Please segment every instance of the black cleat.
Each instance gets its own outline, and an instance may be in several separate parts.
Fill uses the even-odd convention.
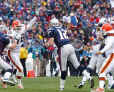
[[[63,88],[58,89],[61,91],[62,91],[65,89]]]
[[[84,85],[79,85],[78,88],[82,88],[83,86]]]
[[[114,83],[111,87],[111,89],[114,89]]]
[[[94,88],[94,80],[92,78],[90,81],[90,87],[93,88]]]
[[[81,81],[80,84],[78,86],[74,86],[74,87],[81,88],[85,85],[84,84],[83,85]]]
[[[9,80],[3,80],[3,82],[11,86],[15,86],[16,84],[13,82]]]

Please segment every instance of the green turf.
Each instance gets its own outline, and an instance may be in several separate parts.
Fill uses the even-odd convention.
[[[8,86],[8,88],[6,89],[4,89],[0,87],[0,92],[60,92],[58,89],[59,89],[59,78],[57,77],[50,78],[48,77],[37,77],[39,78],[32,79],[24,78],[23,83],[24,81],[24,88],[25,86],[24,90],[17,89],[15,85],[15,87]],[[81,78],[71,77],[67,77],[66,83],[64,91],[61,92],[89,92],[90,92],[90,90],[88,82],[86,84],[84,87],[85,88],[79,89],[73,87],[74,84],[78,84],[80,82]],[[96,86],[97,88],[98,83],[97,78],[95,78],[96,84],[95,82]],[[114,90],[107,90],[104,92],[114,92]]]

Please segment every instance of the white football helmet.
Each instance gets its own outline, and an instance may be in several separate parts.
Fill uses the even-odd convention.
[[[55,18],[54,18],[50,20],[50,25],[53,26],[59,26],[59,20]]]

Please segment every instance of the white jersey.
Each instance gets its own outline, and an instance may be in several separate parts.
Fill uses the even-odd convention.
[[[97,54],[95,53],[98,52],[100,48],[101,44],[96,44],[98,45],[94,45],[93,44],[92,49],[90,52],[93,54]]]
[[[15,30],[11,29],[8,35],[14,38],[10,40],[12,41],[10,41],[11,43],[9,44],[13,43],[14,39],[15,40],[17,41],[17,45],[16,48],[15,48],[12,50],[11,51],[15,53],[19,53],[22,43],[21,40],[21,35],[25,33],[25,31],[31,29],[33,24],[36,22],[37,18],[35,16],[27,25],[24,24],[20,24],[20,29],[19,30]]]
[[[18,41],[17,42],[16,48],[10,50],[12,51],[10,52],[19,53],[22,43],[21,40],[21,35],[16,33],[14,30],[13,34],[13,38],[11,40],[10,38],[10,43],[8,47],[10,47],[14,41]]]
[[[109,51],[107,52],[114,53],[114,36],[107,36],[107,38],[105,40],[105,47],[100,51],[103,53]],[[113,31],[114,31],[114,30],[113,29]]]
[[[95,53],[98,52],[100,50],[101,44],[98,44],[93,46],[92,47],[91,53],[93,54],[97,54]],[[108,54],[109,56],[111,52],[112,54],[112,50],[108,50],[105,52],[105,56],[108,57]]]

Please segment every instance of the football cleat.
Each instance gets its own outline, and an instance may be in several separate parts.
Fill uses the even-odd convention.
[[[114,84],[113,84],[110,89],[114,89]]]
[[[91,92],[104,92],[104,89],[102,88],[99,88],[91,90]]]
[[[77,86],[75,86],[73,87],[81,88],[85,85],[84,84],[83,82],[79,82],[81,83]]]
[[[2,83],[2,88],[7,88],[7,84],[3,82]]]
[[[98,88],[97,87],[96,92],[104,92],[104,89],[102,88]]]
[[[20,89],[24,89],[23,85],[22,84],[18,84],[17,87]]]
[[[63,88],[58,89],[61,91],[62,91],[65,89]]]
[[[11,86],[15,86],[16,84],[13,82],[7,79],[3,79],[2,82],[7,84]]]
[[[90,88],[94,88],[94,82],[93,78],[89,80],[90,82]]]
[[[77,86],[78,85],[74,85],[74,87],[81,88],[83,87],[85,83],[83,82],[79,82],[81,83]]]

